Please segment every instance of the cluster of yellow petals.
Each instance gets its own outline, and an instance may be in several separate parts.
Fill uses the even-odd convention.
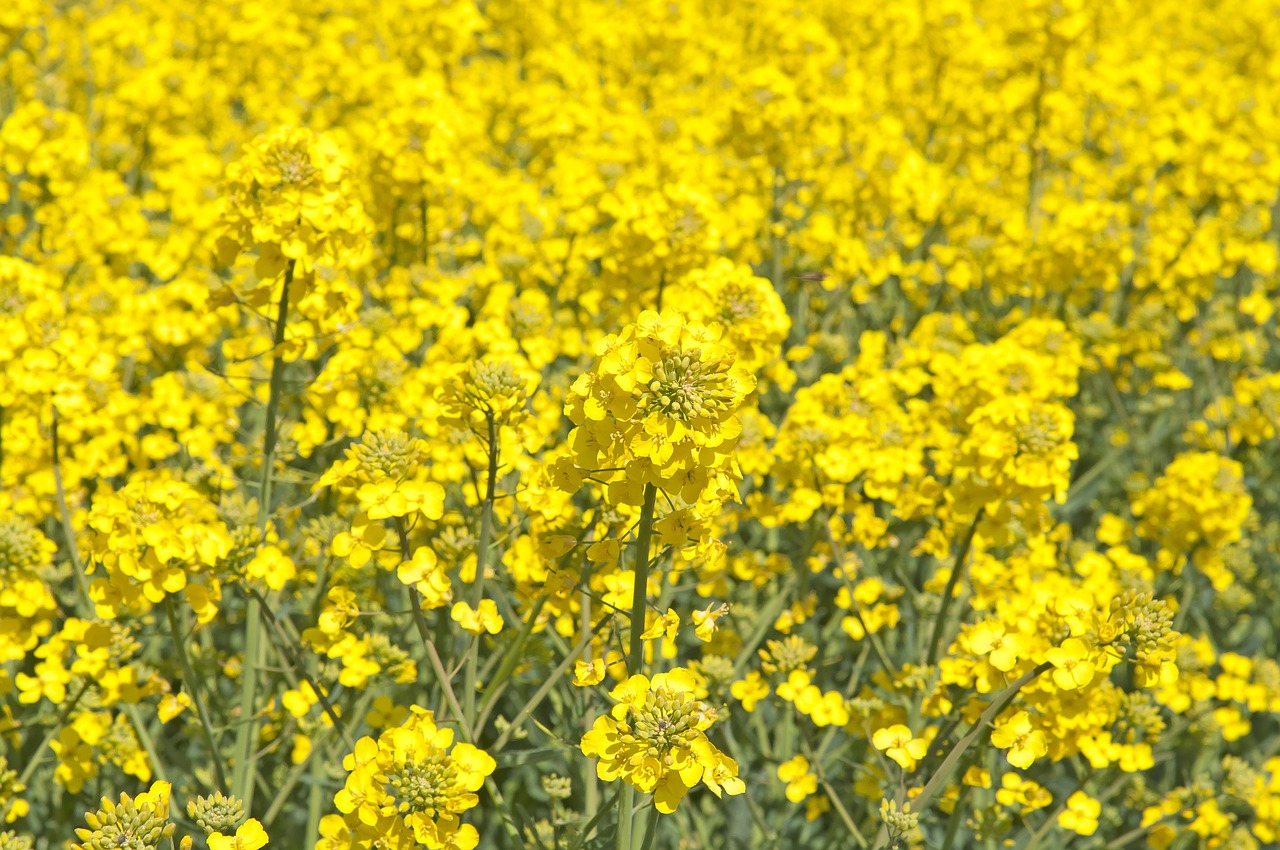
[[[409,848],[421,846],[434,850],[473,850],[480,840],[474,826],[461,822],[461,815],[479,803],[476,793],[496,767],[492,757],[468,743],[454,743],[454,730],[438,726],[431,711],[414,706],[405,722],[382,733],[378,738],[362,737],[343,762],[348,778],[334,800],[341,814],[327,816],[320,826],[325,850],[355,850],[359,848]]]
[[[741,794],[746,786],[738,776],[738,764],[712,744],[705,733],[717,719],[715,709],[695,697],[696,680],[688,670],[679,668],[649,677],[636,673],[609,691],[616,704],[610,713],[596,718],[590,731],[583,736],[580,748],[585,755],[597,758],[597,774],[603,781],[623,780],[645,794],[652,793],[655,806],[660,813],[671,814],[690,789],[701,782],[717,794]]]

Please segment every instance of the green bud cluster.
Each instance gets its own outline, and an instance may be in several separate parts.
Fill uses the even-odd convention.
[[[918,814],[911,812],[909,804],[905,804],[901,809],[895,801],[887,800],[882,801],[880,808],[880,817],[888,832],[891,846],[897,846],[901,843],[908,833],[918,828],[919,818]]]
[[[396,800],[397,808],[401,813],[419,813],[434,818],[450,810],[449,805],[459,784],[458,772],[447,753],[437,749],[421,761],[397,762],[386,770],[388,790]]]
[[[726,386],[731,362],[727,357],[703,363],[699,358],[700,350],[695,349],[685,354],[668,357],[654,365],[653,378],[645,388],[638,403],[642,409],[657,411],[671,418],[687,422],[701,417],[717,417],[730,409],[733,403],[732,394]]]
[[[29,571],[40,566],[45,557],[41,544],[43,535],[25,518],[15,514],[0,520],[0,575],[8,574],[12,571]]]
[[[707,679],[709,687],[718,687],[731,681],[735,678],[735,673],[732,659],[719,655],[708,655],[700,659],[691,661],[689,665],[691,669],[698,673]]]
[[[433,548],[441,560],[448,563],[460,563],[475,551],[477,544],[477,540],[466,527],[450,525],[442,527],[432,543]]]
[[[0,834],[0,850],[32,850],[34,845],[32,837],[24,836],[20,836],[16,833],[12,831],[7,831]]]
[[[1118,721],[1126,733],[1126,739],[1133,743],[1154,740],[1167,727],[1159,706],[1147,691],[1136,691],[1122,695],[1120,700]]]
[[[1058,427],[1058,422],[1045,410],[1038,408],[1030,412],[1029,421],[1020,425],[1016,431],[1017,455],[1046,455],[1064,443],[1064,438]]]
[[[397,429],[368,432],[347,451],[355,458],[362,468],[370,472],[399,481],[412,477],[420,464],[428,458],[425,445],[421,440],[409,437],[405,432]]]
[[[117,804],[106,798],[101,799],[101,808],[96,812],[87,813],[85,819],[88,829],[78,828],[75,833],[82,843],[72,845],[73,850],[157,850],[162,840],[171,836],[175,828],[164,812],[158,811],[151,803],[145,803],[140,806],[127,794],[122,794]]]
[[[279,176],[281,186],[299,187],[309,184],[313,179],[318,170],[312,162],[307,149],[301,145],[293,145],[286,147],[277,147],[273,152],[273,160],[272,164]]]
[[[402,360],[380,357],[372,360],[356,377],[356,387],[364,404],[369,405],[387,399],[394,390],[401,386],[408,371],[408,365]]]
[[[189,817],[208,834],[217,833],[231,834],[246,820],[242,801],[234,796],[225,796],[219,791],[210,796],[200,796],[188,803],[186,811]]]
[[[817,647],[796,635],[791,635],[782,640],[769,640],[766,644],[766,649],[760,652],[763,670],[767,673],[777,672],[785,676],[795,670],[804,670],[817,653]]]
[[[366,638],[369,658],[380,666],[382,671],[391,676],[396,677],[408,669],[413,663],[407,651],[393,643],[388,636],[379,632],[369,634]]]
[[[572,782],[570,778],[554,774],[549,774],[541,778],[540,783],[544,791],[554,800],[567,800],[572,794]]]
[[[527,396],[527,386],[511,362],[504,360],[485,361],[477,360],[471,363],[467,370],[465,379],[460,386],[454,388],[455,403],[462,402],[461,406],[469,406],[483,413],[506,414],[523,406]]]
[[[1247,799],[1253,795],[1261,778],[1260,774],[1246,761],[1239,757],[1228,754],[1222,760],[1223,775],[1220,787],[1223,793],[1242,799]]]
[[[720,317],[724,321],[730,323],[757,316],[761,311],[761,303],[758,295],[754,290],[737,283],[730,283],[722,288],[719,294]]]
[[[852,717],[865,720],[877,714],[884,709],[884,702],[880,697],[856,697],[847,701],[846,706]]]
[[[1174,649],[1177,634],[1173,628],[1173,615],[1164,601],[1154,599],[1150,593],[1127,591],[1115,600],[1113,607],[1119,610],[1125,624],[1129,642],[1137,660],[1141,661],[1161,651]]]
[[[548,316],[539,306],[525,301],[515,300],[508,306],[507,317],[514,338],[523,339],[540,333],[546,324]]]
[[[631,709],[628,730],[619,727],[620,737],[626,742],[644,746],[649,756],[663,760],[676,748],[689,746],[699,735],[698,727],[714,710],[684,691],[673,691],[660,687],[648,692],[644,706]]]
[[[1155,805],[1160,799],[1160,795],[1151,789],[1146,779],[1141,773],[1134,774],[1132,779],[1123,799],[1125,808],[1139,811],[1149,806]]]

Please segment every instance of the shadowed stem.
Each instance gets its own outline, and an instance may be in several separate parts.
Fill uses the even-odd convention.
[[[263,647],[260,603],[254,595],[249,597],[246,613],[246,637],[240,696],[240,724],[237,730],[235,763],[232,786],[233,792],[243,801],[246,812],[251,813],[255,786],[257,749],[255,745],[257,722],[254,708],[258,669],[262,663]],[[279,350],[285,339],[289,302],[289,291],[294,276],[296,261],[290,260],[286,268],[274,326],[271,373],[263,436],[262,465],[259,493],[258,526],[261,540],[265,540],[265,533],[271,514],[272,478],[277,435],[277,417],[282,391],[285,364]]]
[[[649,562],[657,490],[653,484],[645,484],[642,511],[638,526],[634,572],[633,598],[630,622],[630,638],[627,671],[630,676],[641,673],[644,667],[644,640],[642,636],[645,629]],[[633,824],[633,812],[635,800],[635,790],[627,785],[619,798],[619,825],[617,843],[619,850],[630,850],[643,840],[644,823]]]
[[[984,508],[980,508],[966,532],[951,568],[950,573],[933,626],[928,654],[926,660],[926,666],[933,666],[937,661],[941,646],[941,639],[946,626],[946,617],[955,594],[956,588],[966,565],[968,556],[979,524],[984,514]]]
[[[214,740],[212,723],[201,692],[200,681],[196,676],[190,663],[185,644],[185,639],[172,598],[167,596],[164,603],[168,623],[185,681],[185,685],[195,705],[200,722],[200,726],[208,748],[216,780],[220,789],[228,787],[220,753]]]
[[[649,562],[656,498],[656,486],[647,483],[644,490],[644,500],[637,534],[632,607],[630,623],[630,641],[627,665],[629,675],[640,673],[644,666],[644,640],[642,636],[645,629]]]
[[[471,743],[474,738],[471,725],[460,704],[452,688],[450,677],[443,664],[422,609],[422,598],[415,586],[410,584],[405,586],[408,592],[414,622],[426,649],[429,661],[439,681],[444,698],[450,709],[456,715],[460,735],[466,743]],[[406,561],[411,559],[411,548],[407,527],[402,517],[396,517],[395,522],[400,548],[401,558]]]
[[[914,812],[923,813],[931,802],[946,786],[950,776],[966,751],[980,735],[985,734],[994,720],[1008,705],[1023,687],[1053,666],[1048,662],[1044,662],[1023,675],[1003,690],[983,712],[962,738],[958,740],[921,791],[909,804]],[[888,843],[888,828],[882,825],[872,846],[878,850]],[[902,803],[904,795],[900,794],[898,803]]]
[[[486,413],[488,444],[488,462],[486,491],[482,509],[480,530],[477,545],[475,575],[471,590],[470,606],[477,612],[482,601],[489,550],[492,543],[493,515],[500,448],[498,441],[498,428],[493,412]],[[467,723],[476,728],[476,692],[480,634],[472,637],[471,650],[468,655],[465,674],[463,701]]]

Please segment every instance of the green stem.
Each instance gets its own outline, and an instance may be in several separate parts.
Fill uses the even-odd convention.
[[[470,605],[476,611],[482,601],[489,549],[492,542],[493,514],[500,449],[498,442],[498,428],[493,413],[486,414],[488,433],[488,466],[485,498],[482,507],[480,532],[477,545],[475,575],[471,590]],[[463,700],[467,724],[476,728],[476,691],[480,636],[472,636],[472,645],[466,663]]]
[[[566,673],[570,667],[590,644],[593,635],[605,622],[610,615],[606,615],[596,628],[586,633],[571,650],[524,706],[518,712],[506,729],[492,746],[487,748],[492,752],[500,752],[509,739],[521,725],[526,717],[537,707]]]
[[[569,846],[569,850],[579,850],[589,838],[603,816],[614,803],[615,799],[621,793],[622,788],[618,788],[614,793],[595,813],[583,827],[577,839]],[[623,788],[630,787],[624,784]]]
[[[782,198],[783,178],[781,167],[775,166],[772,177],[770,215],[771,265],[770,275],[775,291],[783,298],[783,242],[781,236],[775,231],[782,220],[781,202]]]
[[[236,739],[236,758],[232,785],[233,793],[243,801],[245,811],[251,814],[254,794],[257,752],[256,743],[257,721],[254,708],[258,669],[263,661],[261,610],[258,598],[250,596],[246,611],[246,634],[243,667],[241,674],[240,713]],[[285,339],[289,302],[289,290],[293,280],[296,260],[286,266],[273,334],[272,363],[263,439],[262,466],[259,493],[258,526],[261,539],[265,539],[265,532],[271,513],[271,494],[278,411],[282,392],[285,363],[277,351]]]
[[[630,636],[627,668],[629,676],[639,674],[644,668],[644,640],[641,634],[645,631],[650,548],[652,539],[657,490],[652,483],[645,485],[642,510],[637,533],[632,607],[630,621]],[[635,803],[635,790],[628,786],[619,798],[619,824],[617,840],[618,850],[631,850],[643,836],[643,824],[633,824],[633,810]]]
[[[228,787],[220,753],[213,736],[213,727],[204,702],[198,680],[192,667],[186,650],[184,634],[179,622],[177,612],[171,597],[166,597],[164,604],[169,627],[187,688],[195,705],[200,722],[201,729],[207,745],[219,790]]]
[[[52,408],[51,428],[52,458],[56,500],[58,505],[61,523],[78,589],[86,604],[90,613],[95,611],[95,606],[90,595],[88,583],[79,556],[74,530],[71,521],[62,473],[60,466],[59,419],[56,406]]]
[[[476,735],[480,735],[486,724],[498,697],[522,656],[523,650],[546,600],[545,596],[538,599],[527,616],[520,632],[504,657],[495,675],[487,679],[497,684],[487,691],[479,707],[479,715],[473,727]]]
[[[305,829],[306,842],[316,841],[319,837],[319,826],[322,816],[325,794],[322,782],[316,781],[311,786],[308,793],[307,822]]]
[[[657,489],[653,484],[645,484],[644,499],[638,530],[634,568],[633,598],[630,623],[630,642],[627,663],[628,673],[632,675],[642,672],[644,665],[644,641],[641,634],[645,631],[650,547],[652,538]]]
[[[958,584],[967,562],[967,558],[984,511],[981,507],[976,514],[965,535],[952,567],[933,626],[926,662],[926,666],[933,666],[937,661],[941,646],[941,639],[946,626],[946,618]]]
[[[445,700],[457,718],[461,737],[469,744],[473,741],[472,728],[452,688],[449,675],[442,662],[428,624],[422,610],[422,599],[416,588],[411,585],[406,585],[414,622],[426,649],[429,661],[437,677]],[[395,522],[402,560],[411,560],[411,548],[407,527],[402,517],[396,517]]]
[[[828,780],[823,779],[821,785],[829,800],[836,810],[841,820],[860,848],[866,848],[868,844],[867,840],[859,830],[848,811],[841,801],[839,796]]]
[[[963,737],[959,739],[917,797],[910,801],[912,811],[918,814],[924,812],[933,798],[944,789],[963,754],[978,737],[986,732],[989,725],[1007,706],[1024,686],[1052,667],[1051,663],[1045,662],[1026,673],[1002,691],[984,711]],[[882,825],[872,847],[879,848],[884,847],[888,839],[888,829]]]
[[[284,343],[289,305],[289,289],[293,281],[296,260],[290,262],[286,268],[274,329],[271,371],[268,402],[265,418],[259,498],[258,525],[260,530],[265,529],[271,513],[271,494],[278,411],[282,389],[285,363],[276,350]]]
[[[59,734],[81,699],[89,690],[90,682],[86,680],[76,694],[63,705],[57,722],[51,726],[38,747],[34,751],[18,777],[16,784],[20,786],[27,786],[33,774],[41,762],[44,752]]]
[[[651,850],[654,842],[659,813],[655,806],[651,806],[645,829],[645,836],[640,850]]]
[[[625,784],[619,797],[619,821],[616,839],[617,850],[631,850],[632,846],[633,824],[633,812],[635,801],[635,790],[630,784]]]

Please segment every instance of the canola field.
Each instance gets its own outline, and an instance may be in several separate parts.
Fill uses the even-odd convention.
[[[3,0],[0,25],[0,850],[516,850],[995,850],[1258,850],[1280,846],[1280,49],[1278,0]]]

